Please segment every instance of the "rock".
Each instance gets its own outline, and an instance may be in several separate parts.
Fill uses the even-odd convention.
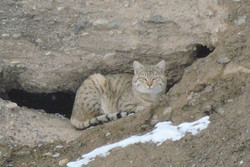
[[[93,22],[93,26],[94,30],[103,31],[108,31],[112,29],[118,29],[118,22],[116,20],[110,21],[102,19],[99,19]]]
[[[62,145],[58,145],[54,147],[56,148],[54,149],[60,149],[65,147]]]
[[[147,22],[152,23],[159,23],[157,24],[162,23],[166,23],[168,19],[158,14],[156,14],[154,15],[147,20]]]
[[[60,153],[55,153],[55,154],[51,156],[55,158],[56,158],[60,156]]]
[[[202,107],[202,110],[205,112],[210,112],[212,110],[212,106],[210,105],[206,105]]]
[[[43,156],[51,156],[52,158],[53,154],[49,152],[45,153],[44,152]]]
[[[10,109],[18,107],[17,106],[17,104],[13,102],[9,102],[9,103],[5,105],[5,107]]]
[[[232,63],[228,63],[226,66],[226,67],[223,72],[224,75],[227,75],[236,73],[241,72],[246,73],[250,73],[250,68],[247,68],[243,66],[236,64]]]
[[[64,166],[70,161],[68,160],[70,159],[66,158],[59,161],[59,166]]]
[[[2,37],[9,37],[11,35],[9,34],[2,34]]]
[[[221,115],[223,115],[225,111],[224,110],[223,108],[220,108],[216,110],[217,113]]]
[[[20,33],[15,33],[14,35],[13,33],[13,38],[17,38],[16,39],[22,36],[21,35]]]
[[[106,137],[111,135],[110,131],[109,133],[108,131],[105,136],[106,136]]]
[[[239,20],[234,20],[234,23],[239,26],[239,25],[244,24],[245,24],[246,20],[246,16],[242,16],[237,19]]]
[[[217,59],[217,62],[220,64],[225,64],[230,62],[231,60],[227,57],[224,57]]]

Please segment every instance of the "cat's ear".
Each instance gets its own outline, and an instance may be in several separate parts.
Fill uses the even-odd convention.
[[[140,63],[136,61],[133,62],[134,73],[136,74],[144,68],[144,66]]]
[[[160,61],[157,65],[156,63],[155,67],[156,69],[163,73],[164,73],[166,65],[166,64],[165,60]]]

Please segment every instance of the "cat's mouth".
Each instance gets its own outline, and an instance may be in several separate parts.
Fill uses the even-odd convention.
[[[137,89],[138,91],[142,93],[153,94],[157,94],[161,92],[163,90],[158,89],[154,87],[150,87],[148,88],[141,88]]]

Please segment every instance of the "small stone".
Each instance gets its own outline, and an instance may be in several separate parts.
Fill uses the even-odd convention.
[[[227,20],[229,18],[229,14],[228,13],[225,13],[221,14],[221,15],[224,20]]]
[[[217,111],[218,114],[223,115],[225,111],[224,110],[223,108],[219,108]]]
[[[43,156],[51,156],[52,158],[53,154],[49,152],[45,153],[44,152]]]
[[[58,145],[54,147],[56,148],[54,149],[60,149],[65,147],[62,145]]]
[[[238,20],[234,20],[234,23],[239,26],[240,25],[245,23],[246,21],[246,16],[241,16]]]
[[[51,52],[49,51],[44,54],[47,56],[51,55]]]
[[[148,22],[151,23],[156,23],[157,24],[158,23],[159,24],[167,22],[167,18],[164,17],[158,14],[154,14],[151,18],[149,18]]]
[[[2,34],[2,37],[9,37],[11,35],[9,34]]]
[[[60,11],[64,9],[64,7],[58,7],[57,10]]]
[[[22,63],[18,60],[13,60],[15,61],[11,61],[10,64],[17,65],[15,64],[19,64]]]
[[[37,40],[36,38],[36,43],[41,43],[42,41],[39,37]]]
[[[217,62],[220,64],[225,64],[230,62],[231,60],[227,57],[224,57],[217,59]]]
[[[60,156],[60,153],[55,153],[52,157],[56,158]]]
[[[163,114],[164,115],[170,114],[172,112],[172,108],[170,107],[168,107],[164,109]]]
[[[130,4],[128,3],[126,3],[122,6],[126,7],[130,7]]]
[[[111,133],[109,131],[107,134],[106,132],[106,137],[111,135]]]
[[[70,161],[68,160],[70,159],[66,158],[59,161],[59,166],[64,166]]]
[[[13,38],[18,38],[22,35],[19,33],[15,33],[17,34],[13,34]]]
[[[106,20],[102,19],[99,19],[93,22],[93,28],[98,31],[109,31],[113,29],[118,29],[118,21],[115,20],[111,21]]]
[[[206,112],[208,112],[212,110],[212,106],[211,105],[207,105],[203,107],[203,111]]]
[[[80,35],[83,37],[89,35],[89,33],[85,32]]]
[[[5,105],[5,106],[10,109],[18,107],[17,106],[17,104],[12,102],[9,103]]]

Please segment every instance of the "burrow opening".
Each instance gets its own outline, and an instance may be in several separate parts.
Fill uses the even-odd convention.
[[[68,118],[70,118],[74,102],[75,97],[75,93],[72,92],[68,93],[63,92],[49,93],[31,93],[21,90],[15,89],[13,89],[7,92],[7,99],[5,100],[9,100],[18,104],[18,106],[36,109],[42,109],[47,113],[51,113],[53,114],[58,113]]]
[[[4,96],[0,94],[1,98],[6,99],[4,100],[9,100],[18,104],[18,106],[36,109],[43,109],[46,113],[50,113],[53,114],[58,113],[68,118],[70,118],[72,111],[76,93],[74,92],[65,93],[67,92],[44,93],[33,93],[27,92],[23,90],[13,89],[12,89],[6,92]],[[201,58],[207,57],[211,52],[213,52],[214,48],[210,49],[206,46],[200,45],[202,44],[197,44],[196,47],[195,56],[195,60]],[[173,86],[179,82],[176,82],[172,84],[167,86],[166,93]],[[186,66],[186,67],[190,66],[192,63]]]
[[[204,45],[198,44],[196,46],[196,58],[200,59],[198,58],[204,58],[208,56],[209,54],[213,52],[215,48],[214,47],[210,48]]]

